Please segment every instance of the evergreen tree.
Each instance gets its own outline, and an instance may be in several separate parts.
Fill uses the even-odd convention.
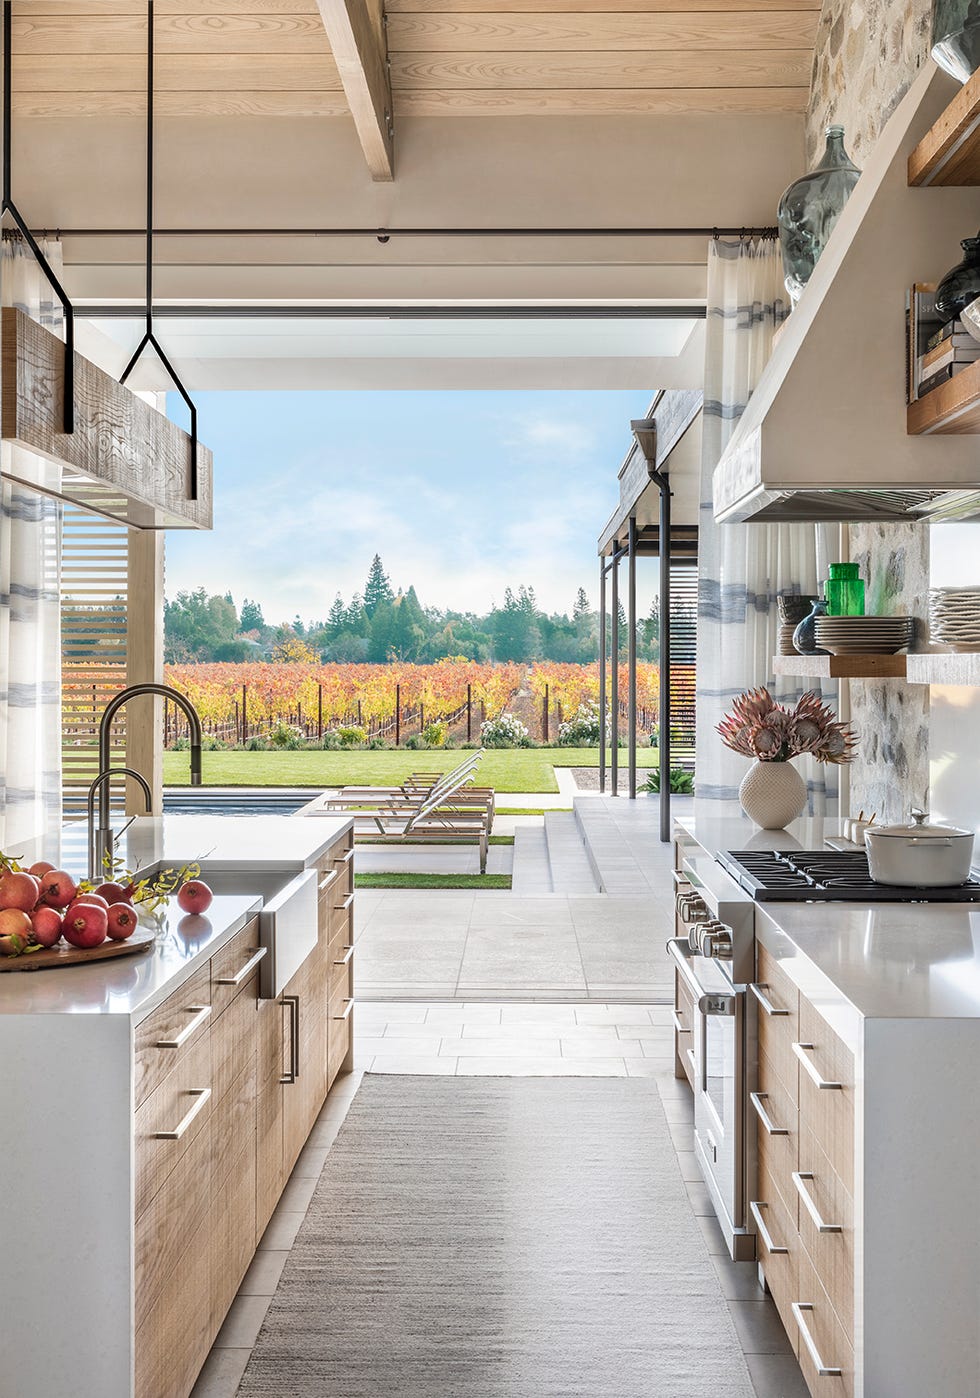
[[[351,602],[345,613],[344,620],[344,629],[350,631],[357,636],[363,633],[366,611],[359,593],[354,592]]]
[[[244,632],[263,629],[265,624],[261,606],[256,602],[245,598],[240,615],[240,629]]]
[[[338,591],[328,614],[326,628],[331,639],[335,638],[344,629],[346,622],[346,610],[340,593]]]
[[[372,617],[376,609],[380,604],[393,602],[394,594],[388,577],[384,571],[380,555],[376,553],[373,558],[364,590],[363,608],[368,617]]]
[[[573,612],[573,619],[577,621],[589,615],[590,609],[588,598],[584,588],[580,587],[577,592]]]
[[[617,605],[618,627],[618,649],[620,658],[624,658],[628,652],[628,625],[624,605],[620,600]]]
[[[642,622],[643,643],[650,660],[658,660],[660,655],[660,612],[659,597],[655,597],[652,603],[649,614]]]

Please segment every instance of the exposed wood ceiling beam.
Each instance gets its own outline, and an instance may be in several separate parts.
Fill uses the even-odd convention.
[[[316,0],[357,133],[373,179],[377,181],[389,181],[394,178],[393,107],[383,26],[373,24],[367,0]]]

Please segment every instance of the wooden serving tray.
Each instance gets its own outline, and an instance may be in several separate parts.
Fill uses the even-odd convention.
[[[25,972],[52,969],[102,960],[106,960],[147,950],[155,941],[156,933],[147,929],[138,928],[129,938],[123,941],[107,940],[95,948],[82,949],[63,942],[55,946],[14,957],[0,956],[0,972]]]

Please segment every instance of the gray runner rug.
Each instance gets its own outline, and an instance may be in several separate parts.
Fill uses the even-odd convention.
[[[647,1079],[439,1077],[367,1074],[331,1151],[238,1391],[243,1398],[751,1398],[753,1390],[721,1287],[686,1194],[655,1084]]]

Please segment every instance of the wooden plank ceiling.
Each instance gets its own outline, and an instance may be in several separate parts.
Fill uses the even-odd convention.
[[[387,38],[396,127],[399,115],[573,115],[802,112],[807,98],[820,0],[387,0]],[[162,115],[335,115],[350,110],[316,0],[156,0],[157,110]],[[138,115],[144,111],[146,6],[138,0],[19,0],[14,9],[14,110],[25,115]],[[371,13],[370,0],[357,0],[368,5],[369,21],[380,29],[380,12]]]

